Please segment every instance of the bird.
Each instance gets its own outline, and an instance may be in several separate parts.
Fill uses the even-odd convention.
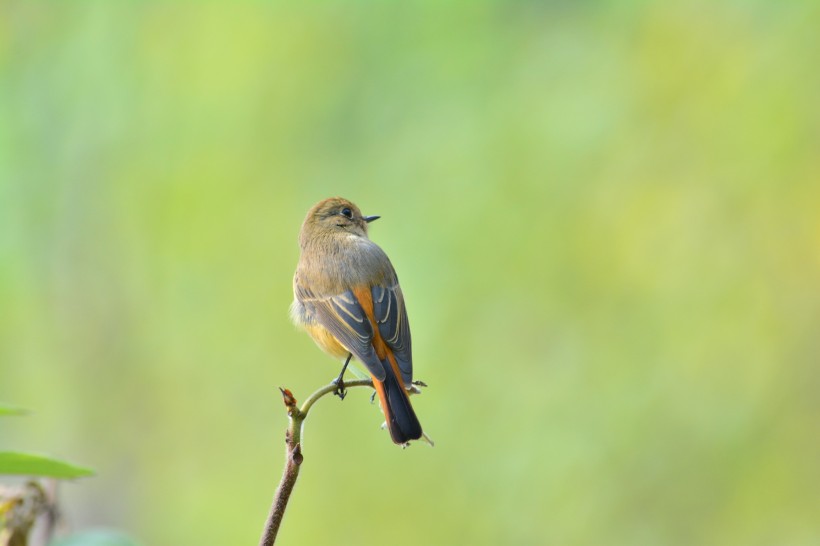
[[[305,330],[320,348],[335,358],[345,361],[337,381],[337,394],[344,398],[343,376],[351,359],[355,357],[370,374],[392,441],[403,446],[422,437],[424,433],[409,398],[408,389],[413,389],[413,373],[410,330],[404,298],[394,267],[385,252],[368,237],[368,226],[380,216],[365,216],[353,202],[339,196],[320,201],[309,210],[302,224],[299,236],[300,254],[293,280],[294,300],[290,309],[293,322]]]

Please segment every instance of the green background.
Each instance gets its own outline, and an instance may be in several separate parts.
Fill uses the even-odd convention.
[[[72,528],[102,525],[122,528],[147,545],[255,544],[283,465],[285,417],[277,387],[286,385],[301,399],[336,375],[339,368],[287,319],[298,229],[308,207],[322,198],[341,194],[381,217],[370,233],[391,257],[401,279],[413,333],[416,376],[431,385],[413,404],[436,446],[394,447],[367,392],[354,389],[346,400],[323,399],[306,422],[303,470],[280,535],[281,544],[702,544],[817,544],[820,479],[820,69],[820,10],[815,2],[650,3],[646,2],[315,2],[297,6],[276,3],[0,2],[0,400],[36,412],[0,423],[0,448],[47,452],[96,469],[98,475],[62,487],[63,509]]]

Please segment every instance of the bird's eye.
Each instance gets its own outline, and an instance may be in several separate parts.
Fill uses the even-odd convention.
[[[352,219],[353,216],[352,211],[349,207],[346,207],[341,210],[341,214],[346,217],[350,219]]]

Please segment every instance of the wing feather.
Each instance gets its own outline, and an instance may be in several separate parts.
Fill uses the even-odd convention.
[[[374,335],[373,328],[356,296],[349,290],[337,295],[321,298],[315,296],[308,290],[300,286],[297,290],[297,296],[308,309],[318,323],[332,333],[340,343],[360,361],[376,379],[383,381],[385,377],[385,369],[377,356],[372,343]]]
[[[391,286],[373,286],[372,291],[372,296],[374,307],[374,314],[380,335],[386,344],[392,349],[402,375],[403,382],[408,386],[412,381],[412,361],[411,338],[408,320],[402,292],[399,285],[396,283]]]

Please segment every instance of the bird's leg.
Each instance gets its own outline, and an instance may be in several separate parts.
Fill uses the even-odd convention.
[[[340,397],[340,399],[344,399],[347,393],[344,383],[343,378],[344,374],[349,363],[352,357],[352,353],[349,353],[340,373],[337,378],[333,382],[337,387],[333,394]]]

